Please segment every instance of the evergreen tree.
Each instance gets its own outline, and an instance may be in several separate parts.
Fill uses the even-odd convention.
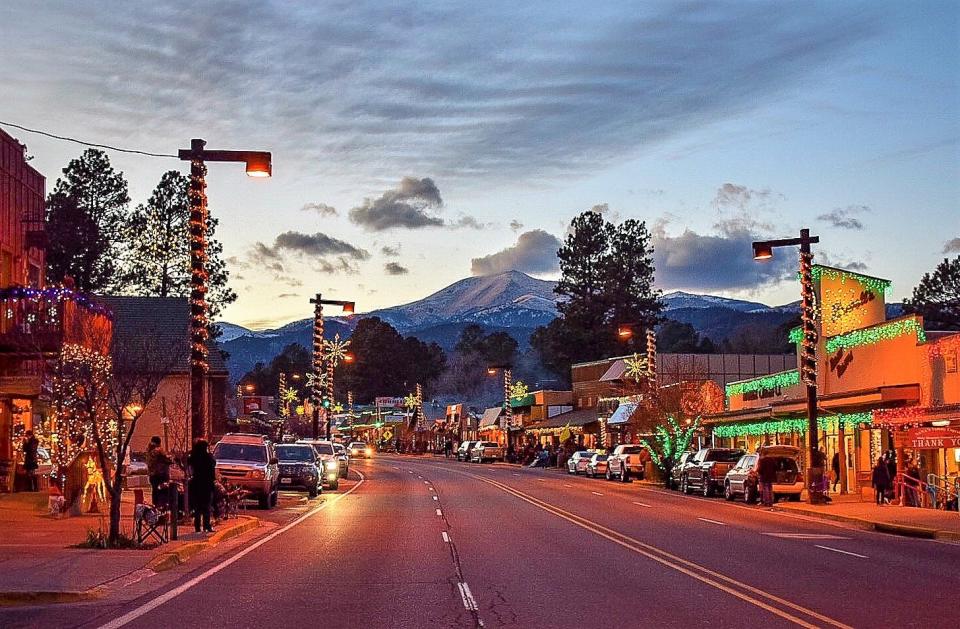
[[[123,235],[129,201],[127,182],[122,173],[114,170],[106,153],[97,149],[87,149],[79,158],[72,160],[62,172],[47,200],[47,231],[50,237],[50,244],[47,250],[47,280],[53,284],[61,283],[65,276],[71,276],[79,290],[87,292],[112,292],[122,287],[123,281],[117,265],[122,253]]]
[[[951,260],[946,258],[934,269],[933,273],[926,273],[914,289],[912,297],[903,301],[906,312],[921,314],[927,327],[938,330],[960,330],[960,255]]]
[[[188,297],[190,290],[189,205],[188,194],[189,178],[177,171],[167,171],[162,177],[146,204],[141,204],[132,212],[125,231],[129,243],[123,277],[128,291],[139,295],[169,297]],[[208,306],[210,319],[216,318],[225,306],[236,300],[237,296],[228,285],[229,274],[222,256],[222,245],[214,237],[218,223],[216,219],[207,217],[207,238]]]

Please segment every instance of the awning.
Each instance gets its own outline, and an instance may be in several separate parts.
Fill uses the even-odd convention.
[[[623,424],[628,422],[638,405],[635,403],[621,403],[611,416],[607,421],[607,425],[614,424]]]
[[[479,429],[489,428],[497,425],[500,416],[502,411],[502,407],[493,407],[485,410],[481,418],[479,425]]]
[[[618,380],[624,379],[624,374],[626,371],[626,364],[624,359],[616,359],[608,369],[598,380],[602,382]]]
[[[526,428],[534,430],[544,429],[569,427],[581,427],[598,421],[597,411],[594,407],[587,409],[581,409],[559,414],[540,422],[534,423]]]

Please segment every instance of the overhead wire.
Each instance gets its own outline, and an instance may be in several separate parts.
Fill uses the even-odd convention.
[[[85,146],[104,149],[118,152],[148,156],[152,157],[179,158],[179,156],[175,154],[155,153],[153,152],[122,148],[114,146],[89,142],[66,136],[62,136],[41,130],[30,128],[17,124],[0,120],[0,126],[6,126],[15,128],[26,132],[40,135],[59,140],[71,142]]]

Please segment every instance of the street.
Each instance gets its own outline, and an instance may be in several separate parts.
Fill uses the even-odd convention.
[[[946,577],[960,556],[960,545],[876,534],[716,500],[688,497],[639,483],[620,484],[501,464],[483,465],[385,455],[352,464],[351,481],[307,506],[286,507],[301,516],[235,545],[219,556],[88,604],[0,610],[1,626],[94,627],[168,627],[173,625],[219,627],[320,626],[329,627],[486,627],[791,626],[952,626],[944,603],[957,586]],[[271,516],[282,521],[283,508]]]

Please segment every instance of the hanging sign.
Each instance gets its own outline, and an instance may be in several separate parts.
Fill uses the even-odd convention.
[[[912,449],[960,448],[960,428],[950,427],[916,427],[904,432],[895,433],[895,444],[901,447]]]

